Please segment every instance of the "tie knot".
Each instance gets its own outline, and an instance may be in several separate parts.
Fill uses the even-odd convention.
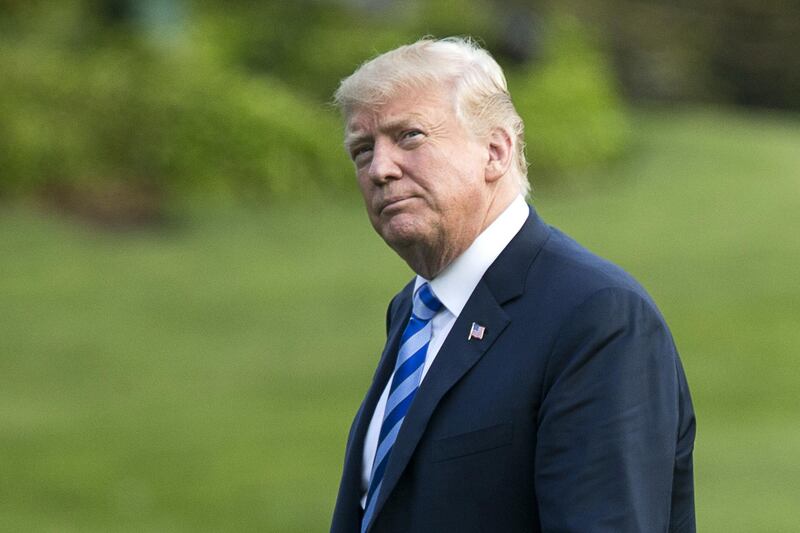
[[[413,299],[413,314],[418,318],[425,321],[429,320],[442,308],[442,304],[433,292],[429,284],[424,282],[416,292]]]

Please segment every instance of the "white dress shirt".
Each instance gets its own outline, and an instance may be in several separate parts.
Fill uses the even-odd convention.
[[[460,313],[480,280],[491,265],[522,227],[529,214],[529,209],[523,197],[519,196],[474,240],[471,246],[429,283],[434,293],[444,306],[432,319],[432,335],[428,349],[421,379],[423,380]],[[384,415],[391,379],[386,384],[373,414],[366,434],[363,454],[361,507],[365,506],[369,480],[378,443],[379,434]],[[427,280],[417,275],[415,282],[414,291]]]

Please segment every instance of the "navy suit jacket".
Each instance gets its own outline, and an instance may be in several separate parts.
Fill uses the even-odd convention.
[[[692,462],[695,422],[686,380],[669,330],[652,300],[639,284],[619,268],[594,255],[556,229],[544,224],[533,209],[526,223],[484,275],[448,335],[409,409],[390,455],[370,532],[502,532],[614,532],[695,532]],[[378,399],[393,370],[399,339],[411,312],[412,281],[393,299],[387,314],[387,341],[371,386],[353,422],[346,447],[344,468],[331,529],[333,533],[360,532],[362,455],[365,435]],[[472,322],[485,326],[484,339],[467,339]]]

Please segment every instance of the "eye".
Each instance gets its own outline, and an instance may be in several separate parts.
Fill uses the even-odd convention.
[[[407,130],[402,132],[401,137],[401,139],[413,139],[419,136],[423,136],[423,132],[419,130],[415,129],[410,129],[412,130]]]
[[[355,160],[364,155],[372,151],[372,145],[361,145],[354,147],[351,151],[351,159]]]

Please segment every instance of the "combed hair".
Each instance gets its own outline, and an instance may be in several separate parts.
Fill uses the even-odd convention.
[[[448,85],[453,89],[456,117],[477,136],[484,137],[495,127],[503,127],[511,133],[514,146],[514,156],[521,194],[528,196],[530,189],[527,174],[527,164],[524,151],[524,125],[511,100],[506,80],[501,68],[488,52],[469,39],[451,37],[439,40],[425,39],[391,50],[364,63],[352,74],[341,82],[334,96],[334,101],[347,117],[357,107],[376,107],[386,103],[400,91],[424,88],[433,85]]]

